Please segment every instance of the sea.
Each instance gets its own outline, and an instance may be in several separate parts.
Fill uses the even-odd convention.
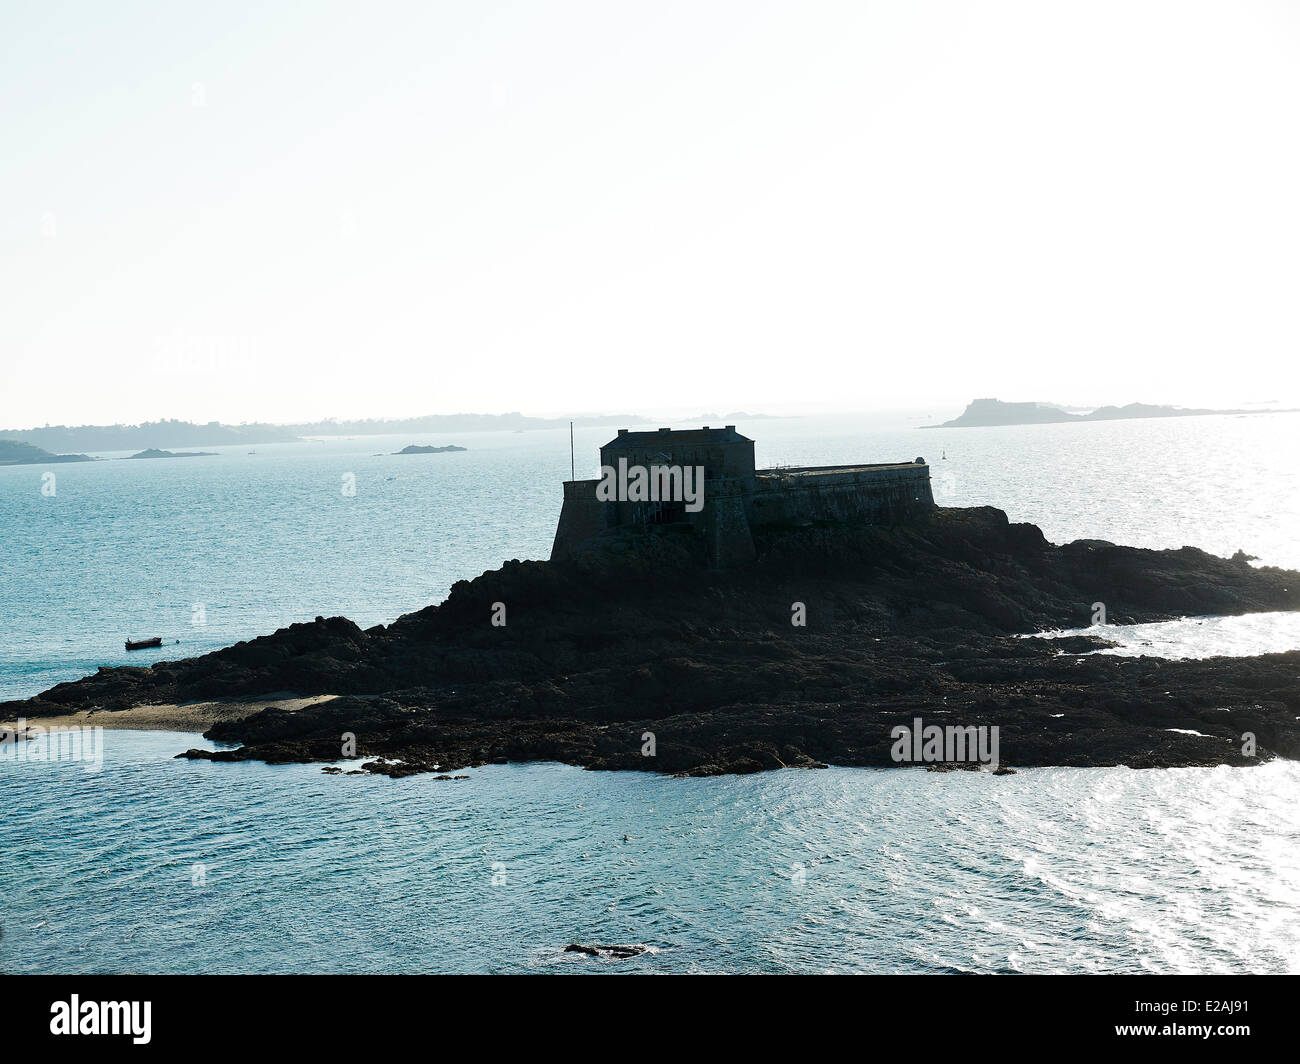
[[[0,853],[0,972],[1300,972],[1300,763],[1276,762],[1249,769],[1031,769],[1012,776],[835,767],[694,780],[520,763],[464,771],[465,780],[324,775],[320,767],[175,761],[176,752],[211,743],[192,733],[107,731],[97,761],[48,756],[45,737],[0,760],[0,802],[9,843]],[[131,460],[112,452],[93,463],[0,468],[0,699],[25,697],[100,668],[192,656],[325,614],[377,625],[445,598],[453,584],[513,558],[547,558],[571,461],[578,477],[598,476],[598,449],[612,430],[543,431],[323,438],[284,444],[208,448],[212,457]],[[737,420],[764,466],[928,459],[941,505],[995,505],[1059,542],[1085,537],[1155,548],[1191,546],[1300,570],[1300,415],[1282,413],[973,429],[922,429],[942,417],[920,413]],[[1300,615],[1263,614],[1103,629],[1123,653],[1178,658],[1300,649]],[[641,955],[619,960],[565,951],[569,943],[644,945]],[[465,452],[395,455],[410,443],[465,446]],[[163,648],[126,654],[123,640],[157,635]]]

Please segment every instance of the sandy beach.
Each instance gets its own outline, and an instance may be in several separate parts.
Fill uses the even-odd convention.
[[[297,697],[287,692],[274,692],[269,696],[253,699],[226,700],[180,704],[145,704],[118,711],[91,709],[60,716],[34,717],[25,718],[26,726],[99,727],[115,730],[156,730],[200,733],[219,722],[241,719],[266,708],[277,708],[290,712],[333,699],[335,695]],[[16,720],[4,721],[4,726],[15,727]]]

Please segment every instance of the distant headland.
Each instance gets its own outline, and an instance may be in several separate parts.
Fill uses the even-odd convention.
[[[54,454],[33,444],[6,439],[0,439],[0,465],[21,465],[78,462],[87,462],[95,460],[84,454]]]
[[[972,400],[958,418],[939,424],[923,428],[973,427],[1080,422],[1217,415],[1236,415],[1293,412],[1286,410],[1181,408],[1176,406],[1133,403],[1123,406],[1103,406],[1086,413],[1072,413],[1054,405],[1036,402],[1006,402],[992,398]]]
[[[396,455],[441,453],[466,451],[467,448],[455,445],[436,446],[426,445],[409,445],[397,452],[392,453]]]

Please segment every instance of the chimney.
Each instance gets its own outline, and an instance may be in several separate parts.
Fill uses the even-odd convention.
[[[629,430],[626,428],[621,428],[617,431],[618,436],[623,436],[627,435]]]

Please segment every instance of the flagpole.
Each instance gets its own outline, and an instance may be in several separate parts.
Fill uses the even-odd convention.
[[[576,469],[574,455],[573,421],[571,420],[570,424],[571,436],[571,481],[576,481]]]

